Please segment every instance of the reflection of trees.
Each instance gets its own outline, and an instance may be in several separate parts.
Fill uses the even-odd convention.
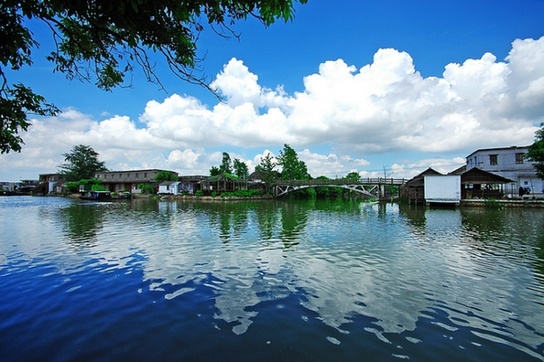
[[[544,233],[544,213],[538,209],[507,208],[503,209],[491,208],[466,208],[461,210],[464,229],[471,235],[471,246],[475,249],[511,258],[513,252],[525,254],[528,260],[532,260],[536,268],[540,273],[544,273]],[[534,258],[530,253],[534,251]]]
[[[425,215],[426,207],[422,205],[399,204],[399,211],[401,215],[403,215],[410,224],[419,229],[425,227]]]
[[[95,204],[77,203],[73,203],[71,206],[61,209],[60,212],[61,219],[64,223],[64,232],[74,243],[80,246],[92,246],[95,242],[96,234],[98,229],[102,228],[103,220],[103,208]]]
[[[355,215],[360,213],[361,206],[361,201],[356,199],[351,199],[347,200],[340,198],[338,199],[312,200],[313,202],[308,203],[308,205],[312,210],[332,212],[341,212]]]
[[[505,225],[508,219],[517,219],[518,213],[512,214],[507,210],[492,208],[465,208],[461,210],[463,224],[466,229],[474,234],[474,238],[484,241],[491,239],[495,236],[504,231]]]
[[[153,199],[143,198],[135,198],[131,200],[130,207],[134,212],[145,212],[158,211],[159,209],[159,205],[157,201]]]
[[[249,223],[249,214],[252,207],[252,202],[214,202],[212,203],[197,203],[192,206],[196,208],[206,210],[209,216],[210,224],[212,229],[219,228],[219,237],[225,244],[233,239],[238,239],[245,231],[246,233]]]
[[[256,216],[256,220],[259,227],[259,232],[262,240],[270,240],[274,238],[276,228],[278,224],[278,220],[279,216],[278,212],[278,204],[274,201],[260,203],[254,210]]]
[[[140,227],[146,225],[153,225],[153,227],[170,228],[177,222],[178,208],[178,203],[175,201],[159,201],[152,199],[142,198],[144,199],[135,199],[128,203],[116,203],[116,212],[120,212],[119,208],[122,208],[123,212],[127,212],[130,213],[131,222],[133,222]]]
[[[284,204],[281,209],[281,221],[282,229],[280,235],[285,247],[288,248],[299,244],[299,237],[306,226],[308,219],[308,210],[309,208],[308,203],[300,202],[289,202]]]

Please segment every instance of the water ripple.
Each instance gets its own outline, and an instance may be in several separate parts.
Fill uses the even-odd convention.
[[[538,213],[524,211],[499,213],[480,210],[403,210],[397,205],[274,203],[202,204],[155,202],[84,204],[67,200],[20,202],[9,208],[0,202],[0,220],[7,220],[6,209],[12,216],[9,232],[0,242],[0,289],[4,291],[0,312],[0,331],[11,344],[0,341],[0,351],[12,359],[58,359],[133,359],[150,350],[156,350],[156,359],[235,359],[242,347],[255,358],[360,360],[361,354],[375,360],[405,359],[432,360],[438,355],[449,361],[472,356],[479,360],[543,360],[544,290],[544,262],[540,229],[544,229],[544,218]]]

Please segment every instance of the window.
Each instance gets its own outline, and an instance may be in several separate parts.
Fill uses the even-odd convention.
[[[135,175],[136,180],[138,177],[139,179],[139,175],[137,172]]]
[[[491,165],[493,166],[498,164],[498,155],[496,154],[491,154],[493,155],[489,155],[490,166]]]
[[[144,178],[147,178],[147,173],[148,172],[144,173]]]
[[[523,164],[524,162],[524,153],[516,153],[515,156],[516,164]]]

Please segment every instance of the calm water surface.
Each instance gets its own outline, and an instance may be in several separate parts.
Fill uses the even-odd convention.
[[[90,203],[62,198],[0,197],[0,361],[142,360],[255,361],[271,360],[370,361],[519,361],[544,360],[544,209],[482,209],[440,210],[354,202],[288,201],[197,203],[141,201],[110,203]]]

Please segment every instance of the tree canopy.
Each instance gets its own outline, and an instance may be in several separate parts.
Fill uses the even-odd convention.
[[[85,179],[90,179],[94,178],[96,173],[99,172],[107,171],[107,169],[104,162],[98,160],[99,155],[92,147],[85,145],[77,145],[68,153],[62,154],[65,158],[66,163],[59,166],[60,172],[64,177],[66,181],[77,181]]]
[[[276,163],[270,153],[267,153],[267,155],[261,158],[260,164],[255,167],[255,171],[257,171],[263,173],[271,174],[275,172],[274,169],[276,167]]]
[[[358,172],[354,171],[350,172],[344,177],[345,179],[354,181],[359,182],[361,177],[360,176]]]
[[[148,57],[149,52],[162,54],[170,70],[184,81],[201,85],[211,90],[209,86],[197,71],[200,59],[197,53],[197,43],[200,35],[207,27],[221,37],[238,36],[230,27],[237,21],[253,17],[257,18],[267,27],[278,19],[289,20],[293,19],[295,3],[305,4],[308,0],[199,0],[185,1],[163,0],[101,0],[87,1],[43,0],[2,0],[0,4],[0,33],[2,37],[0,48],[0,152],[21,151],[22,139],[19,132],[26,131],[30,125],[26,114],[32,113],[44,116],[54,115],[59,111],[54,105],[47,103],[44,97],[33,92],[31,88],[20,83],[11,84],[8,80],[4,69],[16,70],[32,64],[32,50],[39,46],[28,26],[29,20],[42,20],[49,27],[55,46],[46,58],[53,63],[53,70],[66,74],[67,78],[94,81],[97,87],[108,90],[120,85],[125,85],[135,67],[140,68],[148,80],[162,85],[154,70],[155,65]]]
[[[154,181],[160,182],[167,181],[176,181],[178,180],[178,176],[176,173],[169,171],[161,171],[157,173],[154,178]]]
[[[249,175],[249,171],[248,167],[246,163],[237,158],[235,158],[233,162],[233,165],[234,173],[238,178],[240,180],[247,180],[247,179]]]
[[[223,152],[222,158],[222,162],[220,166],[219,167],[219,172],[225,174],[231,174],[233,173],[232,166],[232,161],[230,156],[227,152]]]
[[[255,167],[255,171],[260,173],[260,177],[265,184],[267,194],[269,194],[271,185],[277,178],[278,172],[275,171],[276,163],[269,152],[265,157],[261,157],[260,164]]]
[[[541,129],[535,133],[535,140],[533,144],[529,147],[528,152],[526,156],[530,161],[532,161],[537,173],[540,178],[544,179],[544,123],[541,124]]]
[[[278,161],[277,164],[282,167],[281,176],[283,180],[306,180],[310,178],[306,165],[303,161],[299,160],[296,151],[287,144],[285,144],[283,150],[281,150],[279,155],[277,158]]]

